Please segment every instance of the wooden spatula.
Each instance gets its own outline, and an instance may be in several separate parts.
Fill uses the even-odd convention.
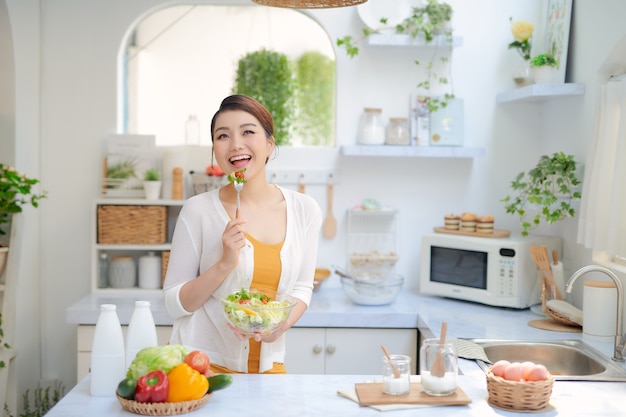
[[[447,322],[442,322],[441,332],[439,344],[439,348],[435,360],[432,365],[430,371],[432,376],[439,377],[445,377],[445,365],[442,351],[445,344],[445,341],[447,329]]]
[[[545,279],[548,285],[554,288],[555,296],[556,299],[561,300],[563,299],[562,295],[554,279],[546,246],[537,247],[531,244],[531,256],[536,265],[537,265],[538,269],[542,271]]]
[[[327,187],[327,196],[328,204],[326,217],[323,223],[322,230],[323,236],[327,238],[334,238],[336,234],[337,228],[337,224],[336,220],[333,215],[332,211],[333,203],[333,186],[332,181],[329,181]]]

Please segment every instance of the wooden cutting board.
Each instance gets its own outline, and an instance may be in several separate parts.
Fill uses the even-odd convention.
[[[445,405],[465,405],[471,403],[471,399],[459,386],[454,394],[440,397],[427,395],[422,390],[420,382],[412,382],[410,385],[410,392],[406,395],[390,395],[382,393],[382,383],[359,383],[355,384],[355,389],[361,406],[397,404]]]
[[[511,231],[504,229],[494,229],[492,233],[466,232],[468,231],[455,230],[447,229],[444,227],[435,227],[434,231],[438,233],[454,234],[461,235],[471,236],[489,238],[501,238],[510,236]]]

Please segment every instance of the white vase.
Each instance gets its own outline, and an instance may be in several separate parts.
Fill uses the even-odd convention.
[[[531,69],[528,61],[524,60],[518,64],[513,73],[513,80],[518,88],[519,87],[525,86],[533,83],[533,79]]]
[[[547,66],[543,66],[539,67],[532,67],[532,76],[536,84],[548,84],[557,82],[557,71],[555,67]]]
[[[162,184],[161,181],[143,181],[143,185],[145,193],[145,198],[148,200],[157,200],[160,198],[161,188]]]

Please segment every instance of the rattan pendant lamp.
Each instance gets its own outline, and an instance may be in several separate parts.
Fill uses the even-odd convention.
[[[366,2],[368,0],[253,0],[253,2],[262,5],[275,7],[307,9],[328,8],[334,8],[358,5]]]

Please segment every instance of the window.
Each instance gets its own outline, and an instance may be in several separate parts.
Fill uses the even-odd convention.
[[[233,93],[237,72],[239,61],[248,54],[264,50],[283,54],[287,57],[292,71],[295,88],[288,117],[288,131],[278,144],[335,146],[335,58],[332,42],[322,27],[310,17],[296,10],[253,6],[179,5],[160,10],[144,18],[130,31],[120,56],[120,96],[119,131],[126,133],[155,135],[157,146],[183,145],[185,141],[185,125],[190,116],[195,115],[200,122],[201,144],[210,144],[210,120],[223,98]]]

